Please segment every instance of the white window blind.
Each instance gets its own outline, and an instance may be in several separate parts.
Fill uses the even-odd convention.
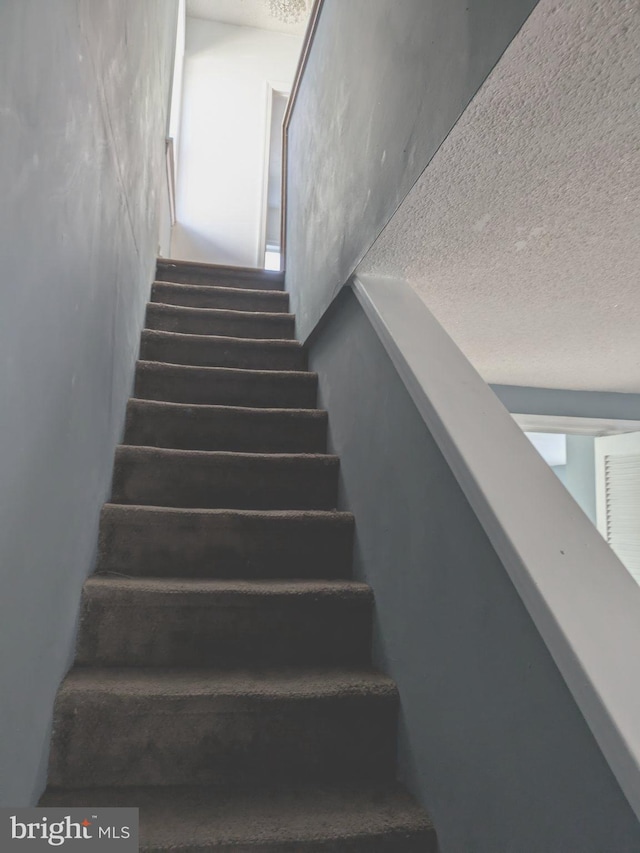
[[[640,585],[640,453],[627,455],[605,455],[604,460],[605,510],[606,516],[606,538],[613,550],[635,579]]]

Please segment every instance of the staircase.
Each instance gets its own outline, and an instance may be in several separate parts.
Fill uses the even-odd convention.
[[[85,582],[75,664],[57,694],[48,788],[40,803],[47,806],[139,806],[141,850],[246,853],[431,853],[437,847],[429,820],[395,779],[398,697],[393,681],[371,668],[372,594],[366,585],[350,580],[353,517],[336,509],[339,459],[326,453],[327,414],[315,408],[317,376],[307,371],[305,349],[296,341],[282,274],[159,261],[136,371],[135,396],[128,404],[124,442],[116,451],[112,497],[101,515],[98,571]]]

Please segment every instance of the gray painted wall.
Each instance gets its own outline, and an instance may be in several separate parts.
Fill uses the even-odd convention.
[[[443,853],[578,853],[629,853],[640,849],[640,827],[526,610],[377,337],[350,290],[345,289],[314,336],[310,354],[311,368],[319,372],[321,404],[329,409],[331,450],[341,455],[341,505],[356,513],[356,571],[373,586],[376,598],[376,659],[397,681],[401,696],[400,756],[402,775],[434,817]]]
[[[598,392],[502,385],[491,385],[492,389],[506,408],[512,413],[564,417],[599,418],[610,420],[640,420],[640,395],[609,392]],[[594,437],[567,434],[567,464],[563,472],[555,471],[576,501],[592,522],[596,524],[595,464]]]
[[[164,139],[178,0],[2,0],[0,14],[0,401],[0,805],[22,806],[34,802],[44,783],[54,695],[71,657],[81,586],[93,563],[99,510],[109,491],[114,446],[120,437],[158,241],[158,195],[162,179]]]
[[[595,449],[593,436],[575,435],[566,434],[566,442],[567,460],[565,465],[550,466],[553,471],[589,519],[596,525]]]
[[[568,490],[585,513],[595,525],[596,521],[596,502],[595,441],[594,436],[566,435],[567,461],[564,483]]]
[[[301,338],[305,339],[395,211],[537,2],[535,0],[325,0],[313,45],[289,127],[286,270]]]

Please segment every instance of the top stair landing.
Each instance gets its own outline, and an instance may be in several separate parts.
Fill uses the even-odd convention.
[[[284,291],[284,272],[269,271],[255,268],[227,266],[188,261],[169,259],[158,259],[156,275],[156,281],[208,286],[267,291]]]

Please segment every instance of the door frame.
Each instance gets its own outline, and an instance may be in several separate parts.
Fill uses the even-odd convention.
[[[260,269],[264,268],[264,264],[266,249],[266,235],[268,208],[269,170],[271,142],[271,128],[273,112],[273,102],[275,96],[283,96],[288,100],[290,96],[289,85],[279,81],[266,81],[266,100],[263,157],[263,181],[258,241],[258,253],[256,266]],[[281,212],[285,201],[281,195]],[[282,251],[282,232],[280,240]]]

